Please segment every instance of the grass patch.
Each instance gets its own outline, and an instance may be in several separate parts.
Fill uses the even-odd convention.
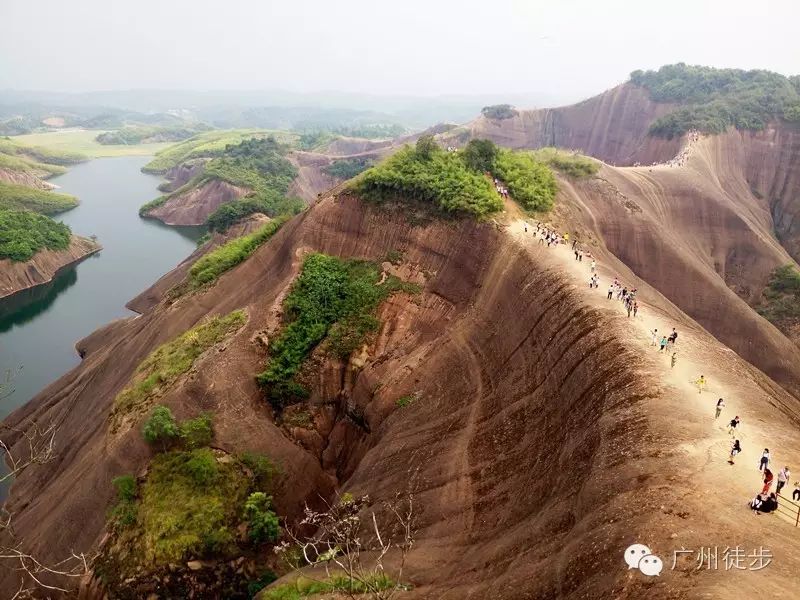
[[[418,399],[417,394],[410,394],[402,396],[395,401],[396,406],[400,408],[404,408],[409,406],[415,402]]]
[[[384,573],[376,572],[363,575],[363,581],[351,579],[343,575],[334,575],[324,580],[316,581],[301,577],[292,582],[279,585],[265,591],[260,595],[260,600],[300,600],[316,594],[337,593],[348,595],[358,595],[365,594],[375,591],[386,591],[395,587],[395,582]]]
[[[783,331],[788,331],[790,327],[800,322],[800,274],[794,266],[790,264],[775,269],[772,273],[766,288],[764,289],[760,305],[756,308],[757,312],[766,318]]]
[[[693,130],[714,134],[723,133],[730,125],[741,130],[762,130],[771,120],[782,118],[788,121],[800,122],[800,91],[795,79],[765,70],[720,69],[680,63],[661,67],[658,71],[634,71],[630,77],[631,82],[648,90],[652,99],[657,102],[670,102],[682,105],[682,107],[656,120],[650,127],[650,133],[659,137],[672,138]]]
[[[213,282],[224,273],[242,262],[254,253],[256,249],[268,240],[288,221],[290,217],[284,216],[273,219],[254,232],[231,240],[208,253],[196,261],[189,271],[188,280],[189,288],[193,290],[198,289]]]
[[[62,174],[66,172],[66,168],[59,165],[55,165],[39,162],[24,156],[11,155],[0,152],[0,169],[5,169],[38,177],[46,178]]]
[[[28,210],[43,214],[53,214],[69,210],[78,205],[78,200],[74,196],[0,181],[0,210]]]
[[[135,125],[127,126],[115,131],[104,132],[96,136],[96,141],[103,145],[136,145],[146,143],[177,142],[185,140],[201,132],[208,131],[213,128],[203,123],[168,126],[157,126]]]
[[[244,311],[238,310],[225,316],[212,318],[190,329],[173,340],[164,344],[151,353],[137,368],[130,383],[117,395],[112,416],[112,424],[118,424],[123,416],[132,412],[141,412],[150,407],[174,382],[177,378],[188,371],[201,354],[244,325],[246,318]]]
[[[64,250],[69,246],[71,234],[69,227],[48,217],[29,211],[16,211],[0,210],[0,259],[9,259],[13,261],[28,261],[39,251],[43,249],[56,250]]]
[[[270,343],[270,359],[266,369],[256,377],[267,393],[270,402],[277,411],[308,394],[295,378],[304,361],[315,347],[330,335],[330,350],[340,356],[359,346],[369,334],[377,329],[378,322],[374,315],[380,303],[395,291],[411,291],[412,287],[391,276],[387,277],[380,286],[381,270],[377,264],[367,261],[342,259],[321,254],[311,254],[305,259],[299,275],[284,302],[286,325],[281,333]]]
[[[249,481],[237,463],[219,463],[210,448],[157,454],[152,460],[147,478],[142,486],[135,527],[141,534],[141,550],[145,561],[155,565],[162,565],[180,561],[189,557],[202,557],[212,555],[229,555],[237,552],[236,530],[241,521],[241,511],[247,497]]]
[[[531,152],[532,157],[538,162],[545,164],[557,170],[566,175],[577,178],[592,176],[598,172],[599,168],[599,163],[595,160],[580,154],[566,151],[551,147],[547,147]]]
[[[115,146],[103,145],[96,141],[98,131],[85,129],[69,129],[16,136],[12,139],[23,144],[43,147],[51,152],[72,157],[72,163],[91,158],[136,155],[141,156],[152,155],[168,147],[169,143],[159,143]]]

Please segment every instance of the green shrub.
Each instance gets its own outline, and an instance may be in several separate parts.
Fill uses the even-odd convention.
[[[218,247],[197,260],[190,269],[188,278],[192,289],[197,289],[216,280],[222,274],[247,259],[259,247],[269,239],[290,219],[287,215],[272,220],[251,234],[235,238]]]
[[[481,113],[487,118],[501,120],[511,118],[517,115],[519,113],[509,104],[500,104],[496,105],[487,106],[481,109]]]
[[[95,139],[98,143],[105,145],[134,145],[147,143],[181,141],[189,138],[196,134],[211,129],[208,125],[201,123],[188,123],[183,125],[169,126],[153,126],[137,125],[127,126],[115,131],[104,132],[97,135]]]
[[[780,329],[786,333],[800,321],[800,273],[793,265],[789,264],[778,268],[772,272],[766,288],[763,292],[761,301],[756,310]]]
[[[222,204],[207,218],[206,224],[211,231],[225,232],[233,225],[240,222],[245,218],[253,214],[259,213],[276,218],[287,215],[289,216],[298,214],[307,206],[301,198],[276,196],[275,194],[267,196],[254,195]]]
[[[285,319],[288,323],[270,345],[270,359],[265,371],[258,375],[258,381],[265,389],[274,408],[278,411],[296,399],[304,397],[306,392],[294,379],[307,355],[326,337],[333,326],[337,325],[337,335],[342,344],[338,349],[343,351],[344,347],[357,347],[368,329],[362,317],[373,315],[380,303],[393,292],[407,288],[397,278],[389,277],[380,286],[381,271],[378,265],[367,261],[345,260],[321,254],[313,254],[306,257],[299,275],[284,302]]]
[[[532,151],[531,154],[534,160],[547,165],[571,177],[580,178],[595,175],[599,169],[599,163],[595,160],[579,154],[550,147],[546,147],[538,150]]]
[[[26,261],[30,259],[39,251],[43,249],[56,250],[64,250],[70,245],[71,233],[69,227],[48,217],[28,211],[20,211],[0,210],[0,259],[9,259],[13,261]]]
[[[207,448],[197,448],[185,453],[186,459],[181,467],[182,471],[196,486],[205,487],[214,484],[218,478],[220,472],[217,461],[212,451]]]
[[[157,406],[145,422],[142,430],[144,439],[149,443],[154,445],[158,443],[164,451],[168,447],[179,437],[180,433],[177,422],[169,408],[165,406]]]
[[[546,166],[534,160],[530,154],[505,150],[501,150],[495,161],[495,175],[504,182],[513,198],[528,210],[539,211],[545,211],[551,208],[558,189],[556,181],[551,170]]]
[[[498,147],[490,140],[482,139],[474,139],[469,141],[463,151],[463,157],[466,164],[469,168],[479,172],[493,172],[495,165],[495,161],[498,155],[499,151]]]
[[[364,199],[376,201],[392,200],[404,197],[426,203],[445,212],[458,213],[479,217],[483,217],[502,209],[502,201],[487,178],[467,167],[460,154],[444,151],[431,139],[423,137],[417,143],[417,148],[404,148],[380,164],[364,172],[353,182],[353,187]]]
[[[271,497],[262,492],[251,493],[245,503],[243,519],[248,522],[248,535],[251,540],[257,543],[277,540],[280,530],[278,517],[271,509],[272,501]]]
[[[125,475],[116,477],[111,481],[116,491],[117,497],[117,503],[110,511],[109,518],[115,527],[128,527],[132,525],[136,522],[137,514],[136,499],[138,488],[136,479],[131,475]]]
[[[257,488],[261,490],[269,490],[279,472],[278,468],[266,455],[250,452],[246,452],[240,458],[241,463],[251,471]]]
[[[646,88],[654,101],[676,103],[684,106],[655,121],[650,130],[653,135],[671,138],[693,129],[712,134],[721,133],[731,126],[741,130],[759,130],[764,128],[769,121],[788,114],[789,121],[794,114],[792,107],[800,104],[800,95],[794,81],[779,74],[763,70],[718,69],[679,63],[662,67],[657,71],[633,71],[630,78],[633,84]]]
[[[395,403],[400,408],[404,408],[411,405],[416,399],[416,396],[412,394],[408,394],[397,399]]]
[[[180,424],[180,436],[185,446],[189,449],[195,449],[207,446],[211,443],[213,436],[212,420],[210,415],[204,413],[194,419],[186,420]]]
[[[38,189],[16,184],[0,181],[0,210],[28,210],[47,215],[67,211],[78,205],[77,199],[73,196],[56,192]]]
[[[264,588],[278,579],[278,577],[272,570],[266,570],[256,579],[249,582],[247,591],[249,599],[252,599]]]
[[[246,314],[239,310],[222,317],[214,317],[190,329],[173,340],[162,345],[149,355],[137,368],[131,383],[117,395],[112,416],[112,427],[120,421],[123,416],[133,411],[141,411],[149,406],[168,389],[178,377],[189,370],[200,355],[208,349],[241,327],[246,321]]]
[[[327,174],[340,179],[350,179],[358,175],[367,169],[371,167],[373,163],[372,159],[363,157],[359,158],[352,158],[336,160],[322,169]]]

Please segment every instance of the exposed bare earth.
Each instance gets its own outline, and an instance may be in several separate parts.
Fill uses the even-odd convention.
[[[248,194],[251,190],[219,180],[210,180],[197,187],[182,193],[177,193],[172,196],[162,205],[148,211],[147,216],[159,219],[169,225],[179,225],[186,226],[203,224],[206,220],[220,205]]]
[[[39,174],[22,172],[9,169],[0,168],[0,181],[8,183],[23,185],[34,188],[44,190],[52,189],[56,186],[43,181],[42,177],[46,175],[46,173]]]
[[[101,249],[100,245],[88,239],[73,235],[69,247],[62,251],[43,250],[36,253],[30,261],[18,262],[5,259],[0,261],[0,299],[25,289],[51,281],[62,268],[77,262]]]

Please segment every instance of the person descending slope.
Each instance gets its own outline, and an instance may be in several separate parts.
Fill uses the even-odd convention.
[[[638,310],[638,302],[634,301],[633,304],[633,316],[636,317]]]
[[[735,433],[736,429],[740,423],[740,419],[738,415],[737,414],[730,422],[728,428],[728,432],[732,437]]]
[[[613,296],[613,292],[614,288],[613,285],[610,285],[608,289],[607,298],[607,299],[611,300]]]
[[[734,464],[734,460],[736,455],[740,453],[741,451],[740,441],[737,439],[735,439],[732,444],[730,454],[729,460],[729,464]]]
[[[769,494],[774,478],[773,474],[769,468],[766,468],[764,472],[764,478],[763,483],[764,483],[761,494]]]
[[[699,393],[703,393],[702,392],[706,386],[707,383],[704,377],[704,375],[701,375],[699,379],[695,382],[698,388]]]
[[[674,368],[676,364],[677,360],[677,353],[675,352],[673,352],[671,359],[671,368]]]
[[[651,333],[651,346],[657,346],[658,342],[658,331],[656,327]]]
[[[788,482],[790,478],[791,474],[788,466],[784,466],[779,472],[777,478],[777,487],[776,491],[779,495],[782,489]]]
[[[770,459],[770,453],[768,448],[765,448],[760,459],[759,466],[759,471],[766,470],[768,466]]]
[[[724,408],[724,402],[722,398],[719,398],[716,404],[715,419],[718,419],[722,411],[722,408]]]
[[[663,335],[660,344],[659,352],[663,352],[666,348],[668,343],[667,337]]]

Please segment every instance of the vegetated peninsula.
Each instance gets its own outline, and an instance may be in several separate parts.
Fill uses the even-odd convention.
[[[745,503],[762,478],[751,466],[728,465],[730,439],[712,420],[719,396],[748,424],[743,464],[754,465],[765,443],[788,464],[800,464],[794,423],[800,411],[800,349],[781,323],[799,288],[789,214],[797,210],[797,129],[784,108],[769,109],[762,125],[731,120],[718,132],[696,126],[669,137],[652,124],[701,101],[661,100],[633,80],[576,105],[535,111],[489,106],[470,123],[386,145],[370,164],[341,165],[356,177],[324,194],[301,214],[277,213],[246,229],[254,213],[231,211],[229,227],[151,289],[140,317],[113,322],[84,341],[85,361],[8,418],[6,424],[32,435],[31,423],[59,419],[59,442],[69,448],[68,456],[19,473],[11,490],[15,534],[38,559],[54,565],[80,551],[97,557],[79,585],[86,598],[203,597],[278,599],[350,594],[373,599],[392,591],[407,598],[719,598],[735,588],[745,596],[784,592],[800,566],[800,538],[783,516],[751,517]],[[646,578],[625,568],[622,553],[638,534],[663,557],[679,547],[699,548],[721,535],[749,541],[768,534],[785,567],[736,575],[722,570],[691,577]],[[286,150],[267,134],[220,142],[196,173],[247,184],[261,214],[285,199]],[[637,293],[638,316],[631,316],[605,292],[615,277]],[[649,344],[655,328],[680,332],[675,364]],[[695,68],[677,65],[671,86],[699,87]],[[731,81],[712,69],[708,78],[722,77],[714,98],[740,106],[727,92]],[[191,160],[192,144],[158,168],[172,169]],[[15,593],[19,574],[0,571],[0,588]],[[551,238],[568,234],[585,260]],[[380,566],[364,547],[387,549]],[[12,440],[12,450],[27,447],[22,433]],[[692,383],[702,374],[713,395]],[[601,277],[601,289],[586,286],[591,275]],[[698,494],[699,479],[717,493]],[[337,567],[322,573],[318,559]]]
[[[46,178],[65,172],[65,166],[85,159],[79,155],[42,148],[25,146],[7,138],[0,138],[0,299],[22,290],[51,281],[59,270],[100,249],[96,242],[73,235],[68,227],[48,216],[74,208],[79,203],[75,197],[53,191]]]

